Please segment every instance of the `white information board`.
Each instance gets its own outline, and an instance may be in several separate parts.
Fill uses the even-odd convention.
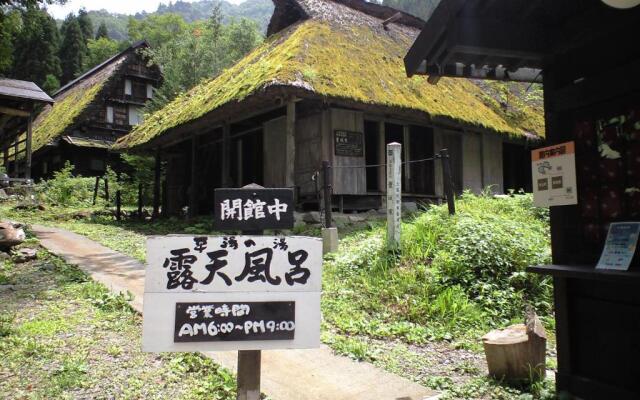
[[[206,237],[174,235],[148,238],[143,318],[143,351],[155,352],[319,348],[320,340],[320,300],[322,273],[322,240],[318,238],[266,236],[234,236]]]
[[[575,142],[568,142],[531,151],[532,152],[532,176],[533,182],[534,204],[539,207],[546,207],[578,204],[576,177],[575,154]]]
[[[618,222],[610,225],[604,249],[596,269],[628,270],[635,254],[639,235],[640,235],[640,222]]]

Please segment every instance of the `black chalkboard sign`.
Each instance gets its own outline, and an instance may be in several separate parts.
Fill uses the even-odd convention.
[[[215,189],[214,199],[215,203],[215,213],[214,228],[221,231],[258,231],[270,229],[292,229],[294,225],[294,207],[295,209],[293,190],[288,188],[280,189],[263,188],[255,184],[238,189]]]
[[[364,135],[360,132],[354,132],[339,130],[334,131],[335,139],[335,156],[356,157],[364,157]]]
[[[295,302],[239,302],[235,303],[176,303],[174,343],[197,342],[275,340],[293,340],[295,335]]]

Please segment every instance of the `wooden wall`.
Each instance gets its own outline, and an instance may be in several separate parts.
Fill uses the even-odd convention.
[[[286,156],[285,152],[286,134],[286,117],[280,117],[264,123],[263,129],[264,135],[263,143],[264,147],[263,157],[264,161],[264,174],[263,178],[265,187],[282,187],[286,186]]]
[[[365,161],[364,152],[362,157],[344,157],[335,155],[335,144],[334,131],[341,130],[364,133],[364,112],[332,108],[330,111],[331,128],[329,134],[325,139],[330,141],[332,150],[330,156],[332,161],[332,165],[336,167],[347,166],[365,166]],[[364,195],[367,193],[366,182],[366,170],[363,168],[335,168],[333,176],[334,182],[334,194],[339,195]]]
[[[315,185],[310,181],[315,171],[318,171],[323,159],[323,155],[321,149],[324,129],[322,112],[296,120],[295,149],[296,147],[295,162],[295,183],[300,186],[300,194],[311,194],[315,193]]]

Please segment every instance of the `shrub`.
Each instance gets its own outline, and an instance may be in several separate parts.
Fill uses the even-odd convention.
[[[67,161],[63,168],[55,172],[53,178],[42,182],[38,184],[36,189],[40,198],[45,203],[68,207],[84,207],[92,205],[93,192],[95,184],[95,178],[73,177],[73,171],[74,167]]]

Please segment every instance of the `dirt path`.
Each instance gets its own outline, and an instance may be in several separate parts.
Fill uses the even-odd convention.
[[[361,399],[384,400],[420,400],[433,398],[436,393],[417,384],[377,368],[367,363],[359,363],[347,358],[334,355],[328,347],[323,346],[319,349],[309,350],[263,351],[262,362],[262,391],[275,400],[350,400]],[[68,262],[77,265],[95,279],[116,292],[129,291],[135,296],[131,304],[141,314],[144,289],[144,265],[134,259],[107,248],[85,237],[60,229],[35,225],[31,227],[45,248],[62,257]],[[218,363],[232,371],[236,368],[236,352],[205,353]]]

